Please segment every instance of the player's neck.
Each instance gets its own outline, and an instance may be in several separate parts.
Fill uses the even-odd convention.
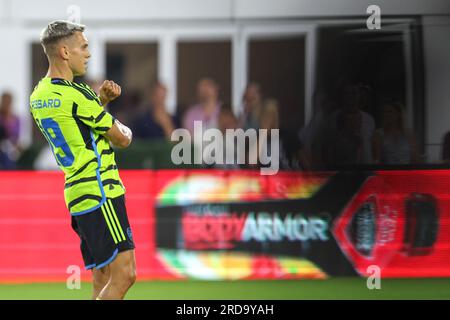
[[[65,66],[59,66],[55,64],[50,64],[46,77],[54,78],[58,78],[70,81],[73,81],[74,76],[72,70],[71,70]]]

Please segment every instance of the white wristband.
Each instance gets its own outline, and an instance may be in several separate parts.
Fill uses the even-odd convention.
[[[115,119],[115,123],[116,123],[119,129],[122,133],[124,135],[131,140],[132,138],[132,133],[131,129],[121,123],[119,120]]]

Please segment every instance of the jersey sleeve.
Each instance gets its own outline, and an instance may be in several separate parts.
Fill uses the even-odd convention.
[[[96,99],[91,100],[87,99],[82,99],[73,110],[73,116],[78,119],[82,122],[89,127],[93,129],[93,131],[99,134],[104,134],[113,126],[114,122],[114,117],[103,108]]]

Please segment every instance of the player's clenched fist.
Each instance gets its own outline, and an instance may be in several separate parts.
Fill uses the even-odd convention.
[[[114,82],[109,80],[105,80],[101,86],[99,90],[100,92],[100,99],[103,105],[104,105],[117,98],[121,93],[121,87],[117,84]]]

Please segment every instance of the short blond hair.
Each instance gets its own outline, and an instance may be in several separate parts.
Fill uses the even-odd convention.
[[[63,20],[55,20],[57,21],[50,22],[47,27],[42,30],[40,40],[41,44],[44,48],[44,52],[48,55],[55,46],[60,40],[68,38],[72,36],[76,31],[82,32],[85,30],[85,26],[83,25]]]

